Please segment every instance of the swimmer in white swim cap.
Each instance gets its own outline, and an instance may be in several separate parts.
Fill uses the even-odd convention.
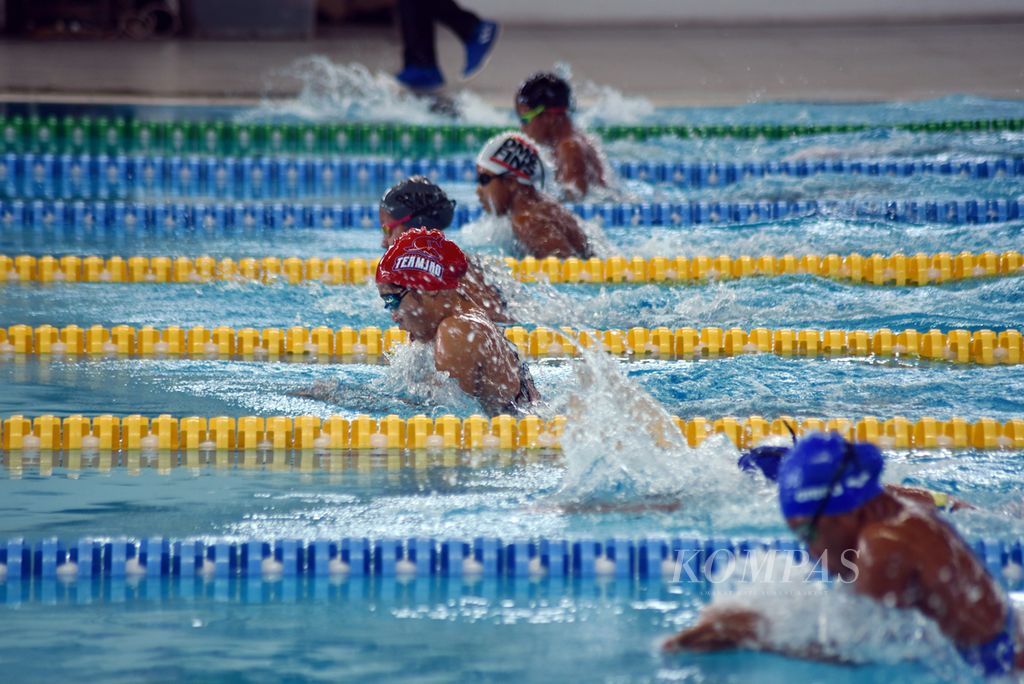
[[[509,216],[515,236],[529,254],[538,258],[551,256],[589,258],[593,253],[590,243],[576,217],[543,192],[544,166],[535,143],[523,134],[511,131],[499,134],[487,141],[477,158],[477,194],[485,211],[498,216]]]

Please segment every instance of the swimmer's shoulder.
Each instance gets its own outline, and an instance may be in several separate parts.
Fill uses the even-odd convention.
[[[943,521],[936,517],[932,509],[916,502],[904,502],[899,513],[886,519],[869,523],[861,530],[859,547],[864,551],[894,560],[901,559],[909,566],[927,562],[935,558],[935,554],[943,549],[949,549],[952,542],[957,539],[956,534]]]
[[[437,337],[460,344],[469,344],[473,342],[476,336],[503,336],[498,329],[483,310],[478,308],[473,309],[449,316],[442,321],[438,328]]]

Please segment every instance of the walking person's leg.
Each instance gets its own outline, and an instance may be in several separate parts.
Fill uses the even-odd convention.
[[[403,46],[404,68],[395,76],[404,86],[416,91],[427,91],[437,89],[445,83],[437,64],[435,41],[436,41],[434,22],[439,12],[440,0],[398,0],[396,4]]]
[[[437,0],[435,17],[437,21],[449,27],[459,38],[464,44],[472,40],[477,27],[481,20],[477,15],[461,7],[453,0]]]
[[[466,52],[466,62],[463,74],[466,78],[472,77],[484,68],[498,37],[499,25],[495,22],[482,19],[474,13],[462,8],[453,0],[436,0],[436,19],[451,29],[465,46]]]

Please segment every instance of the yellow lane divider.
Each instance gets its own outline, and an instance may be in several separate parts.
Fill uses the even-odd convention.
[[[614,355],[665,358],[714,358],[756,353],[806,357],[836,356],[915,357],[930,360],[989,365],[1022,363],[1024,340],[1020,331],[916,330],[767,329],[665,327],[598,330],[536,328],[531,330],[515,325],[503,331],[524,356],[539,358],[574,356],[578,351],[574,343],[586,348],[600,348]],[[0,355],[120,356],[174,358],[240,358],[260,360],[358,360],[368,356],[377,356],[409,341],[407,333],[395,327],[384,329],[375,327],[331,329],[325,326],[258,329],[198,326],[187,329],[175,326],[160,329],[149,326],[139,328],[123,325],[107,328],[99,325],[83,328],[73,324],[64,327],[15,325],[0,330]]]
[[[990,251],[982,253],[893,255],[870,254],[785,256],[761,256],[627,257],[590,258],[504,259],[514,276],[524,282],[547,281],[557,283],[683,283],[759,276],[764,277],[797,274],[809,274],[848,282],[881,285],[923,285],[975,278],[1024,274],[1024,255],[1013,250],[999,254]],[[186,283],[224,281],[284,282],[292,284],[314,281],[332,285],[364,283],[374,274],[378,259],[273,257],[233,259],[208,257],[141,257],[55,256],[0,255],[0,282],[115,282]]]
[[[447,414],[433,419],[422,414],[405,419],[393,414],[377,419],[364,414],[350,419],[339,416],[207,417],[141,416],[35,416],[11,415],[2,421],[2,446],[5,451],[41,450],[45,451],[222,450],[264,450],[269,451],[358,449],[519,449],[558,448],[568,419],[559,415],[547,421],[533,414],[519,419],[505,414],[488,419],[478,414],[463,418]],[[885,448],[1024,449],[1024,419],[998,420],[983,417],[973,421],[957,417],[943,420],[925,416],[915,421],[899,416],[887,419],[807,418],[750,416],[742,417],[672,419],[691,446],[696,446],[715,433],[727,435],[738,448],[751,448],[769,437],[788,436],[787,423],[799,434],[814,431],[837,431],[849,439],[873,442]]]

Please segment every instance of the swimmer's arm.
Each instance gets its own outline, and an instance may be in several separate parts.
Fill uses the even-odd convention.
[[[572,244],[563,233],[560,227],[550,225],[546,219],[531,213],[512,221],[513,231],[516,237],[526,248],[531,255],[537,258],[544,258],[548,256],[554,256],[560,258],[566,258],[577,255]]]
[[[975,507],[968,503],[944,493],[922,488],[899,485],[885,485],[891,493],[927,506],[934,506],[941,509],[952,511],[964,509],[974,509]]]
[[[575,217],[570,216],[568,221],[565,226],[565,235],[567,240],[574,250],[574,256],[584,259],[588,259],[594,255],[588,239]]]
[[[559,181],[564,187],[567,200],[574,201],[586,195],[589,190],[588,174],[583,150],[576,140],[570,138],[560,143],[557,150],[558,164],[557,176]]]
[[[882,525],[867,528],[862,532],[854,557],[849,559],[855,564],[856,574],[852,584],[857,593],[888,605],[904,608],[911,606],[914,598],[918,570],[912,558],[904,530]]]
[[[696,625],[682,631],[664,642],[662,648],[669,652],[683,651],[710,652],[743,648],[768,652],[804,659],[828,662],[844,662],[840,657],[826,652],[821,644],[814,643],[793,647],[770,643],[771,619],[757,611],[745,608],[716,606],[704,610]]]
[[[758,612],[750,609],[734,607],[726,608],[718,606],[705,608],[696,625],[681,631],[664,642],[661,647],[668,652],[687,651],[708,652],[733,649],[742,647],[759,648],[762,641],[760,637],[767,623],[767,618]]]
[[[473,349],[467,341],[471,331],[465,323],[456,319],[447,319],[439,326],[436,336],[434,357],[436,371],[447,372],[451,378],[455,379],[462,391],[471,396],[477,396],[476,377],[477,360]]]

